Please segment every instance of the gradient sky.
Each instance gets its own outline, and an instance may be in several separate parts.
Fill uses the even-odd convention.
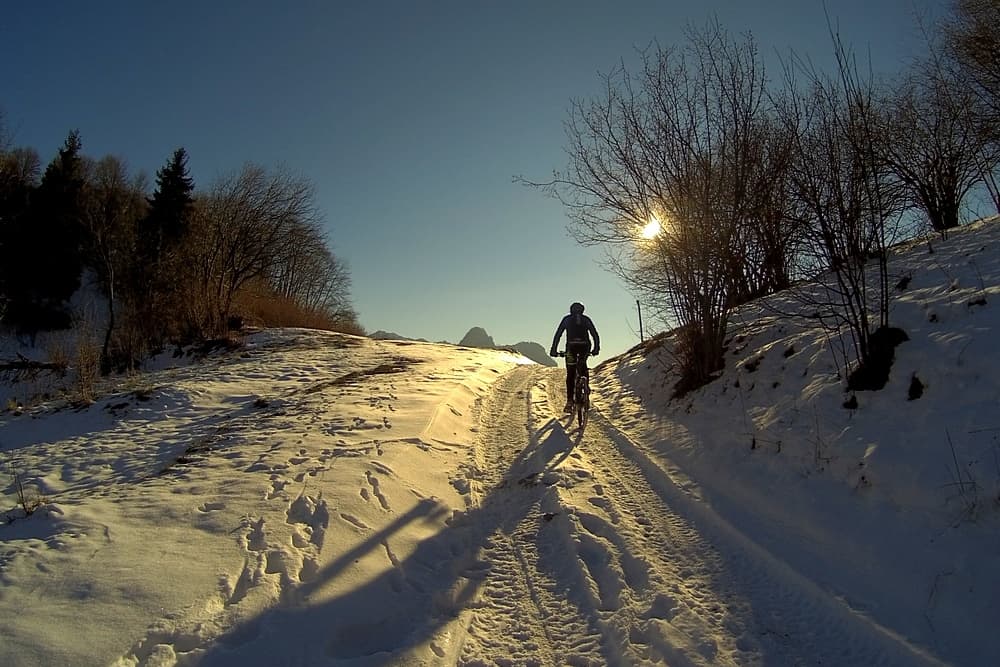
[[[541,181],[566,165],[564,124],[572,98],[588,99],[600,92],[599,76],[621,60],[634,63],[636,47],[679,42],[686,23],[702,24],[714,14],[730,32],[753,32],[773,78],[778,78],[778,53],[798,52],[829,63],[830,43],[821,0],[582,1],[314,2],[213,1],[209,2],[10,2],[0,14],[0,106],[15,145],[36,147],[47,164],[72,128],[79,129],[87,156],[114,154],[152,175],[178,146],[186,147],[196,185],[203,188],[250,160],[271,167],[281,164],[313,181],[333,252],[350,265],[353,303],[366,330],[386,329],[411,337],[457,342],[471,326],[482,326],[502,345],[530,339],[548,346],[558,321],[573,300],[582,301],[598,327],[608,356],[639,342],[635,300],[614,275],[600,268],[601,250],[578,246],[566,233],[568,220],[560,205],[538,191],[511,182],[515,174]],[[915,15],[942,14],[949,0],[831,0],[828,8],[846,43],[870,52],[876,71],[895,72],[923,48]]]

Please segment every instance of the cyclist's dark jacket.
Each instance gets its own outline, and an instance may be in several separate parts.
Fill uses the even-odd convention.
[[[552,349],[556,349],[563,332],[565,331],[567,335],[567,346],[575,342],[586,342],[589,349],[590,347],[590,341],[588,334],[593,340],[593,348],[599,348],[600,346],[598,333],[593,323],[589,317],[581,313],[582,314],[569,314],[564,317],[557,328],[552,344]]]

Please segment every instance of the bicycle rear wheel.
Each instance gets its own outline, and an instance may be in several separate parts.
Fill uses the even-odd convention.
[[[585,424],[589,407],[589,384],[587,376],[580,374],[577,378],[574,394],[574,409],[581,430]]]

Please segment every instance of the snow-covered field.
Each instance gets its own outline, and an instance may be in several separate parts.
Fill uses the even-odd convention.
[[[636,350],[605,362],[593,374],[596,410],[583,432],[560,415],[562,374],[506,352],[406,341],[381,341],[307,330],[263,331],[249,336],[243,349],[133,378],[82,409],[56,400],[0,415],[0,665],[793,665],[1000,665],[1000,364],[993,350],[1000,312],[1000,224],[982,223],[896,254],[889,268],[912,279],[895,297],[890,323],[907,331],[885,390],[859,393],[851,411],[825,334],[808,323],[773,314],[794,307],[786,295],[739,312],[722,378],[680,401],[669,402],[669,342],[649,353]],[[908,399],[914,376],[924,386],[920,398]],[[5,387],[3,396],[17,396],[25,387]]]

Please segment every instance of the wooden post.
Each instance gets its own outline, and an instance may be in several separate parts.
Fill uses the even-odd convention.
[[[640,337],[640,342],[644,342],[643,327],[642,321],[641,308],[640,303],[638,299],[636,299],[636,303],[637,307],[639,321]]]

